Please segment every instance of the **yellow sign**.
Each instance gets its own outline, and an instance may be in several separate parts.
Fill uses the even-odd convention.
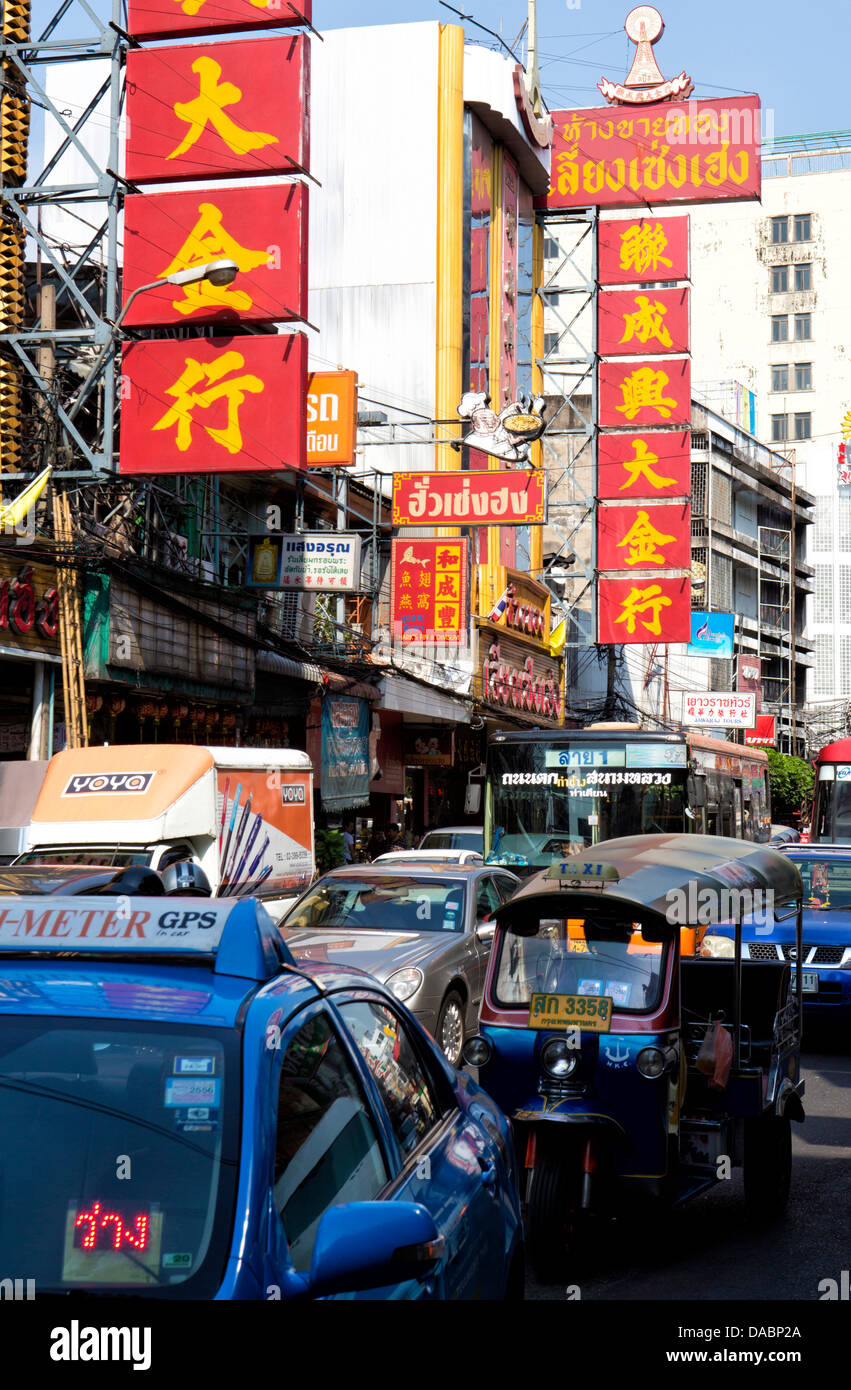
[[[535,994],[530,1001],[529,1027],[533,1029],[557,1030],[576,1027],[589,1032],[606,1033],[610,1031],[613,1006],[613,998],[579,995]]]

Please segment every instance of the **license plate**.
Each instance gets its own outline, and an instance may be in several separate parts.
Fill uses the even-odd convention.
[[[532,996],[530,1006],[529,1027],[535,1029],[562,1029],[570,1027],[578,1027],[587,1032],[606,1033],[610,1031],[613,1006],[613,998],[581,995],[537,994]]]
[[[819,987],[819,977],[817,972],[810,972],[804,971],[802,974],[802,994],[817,994]],[[792,975],[792,988],[796,990],[796,974]]]

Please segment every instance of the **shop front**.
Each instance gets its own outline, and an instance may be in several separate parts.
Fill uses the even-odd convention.
[[[502,597],[488,618],[476,618],[477,656],[473,687],[477,710],[486,722],[489,732],[501,728],[562,726],[564,718],[563,660],[550,654],[550,595],[546,587],[521,572],[505,569],[502,576]]]

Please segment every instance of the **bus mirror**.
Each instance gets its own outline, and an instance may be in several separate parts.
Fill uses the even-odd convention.
[[[468,782],[466,789],[465,800],[465,814],[470,815],[475,815],[479,813],[481,808],[482,788],[481,782]]]
[[[693,810],[699,810],[707,806],[707,791],[705,778],[690,774],[688,779],[687,790],[687,799],[689,807]]]

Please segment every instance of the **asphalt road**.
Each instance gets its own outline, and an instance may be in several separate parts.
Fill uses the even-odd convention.
[[[685,1206],[664,1216],[641,1236],[609,1230],[600,1233],[607,1252],[598,1251],[592,1262],[579,1259],[559,1285],[542,1285],[528,1277],[526,1299],[565,1301],[568,1281],[579,1286],[581,1301],[632,1300],[820,1300],[819,1283],[826,1278],[839,1281],[842,1270],[851,1269],[851,1203],[848,1196],[851,1164],[851,1045],[835,1046],[825,1039],[808,1039],[802,1059],[806,1084],[804,1103],[807,1119],[803,1125],[793,1124],[793,1174],[790,1201],[784,1218],[766,1230],[753,1230],[745,1220],[741,1171]]]

